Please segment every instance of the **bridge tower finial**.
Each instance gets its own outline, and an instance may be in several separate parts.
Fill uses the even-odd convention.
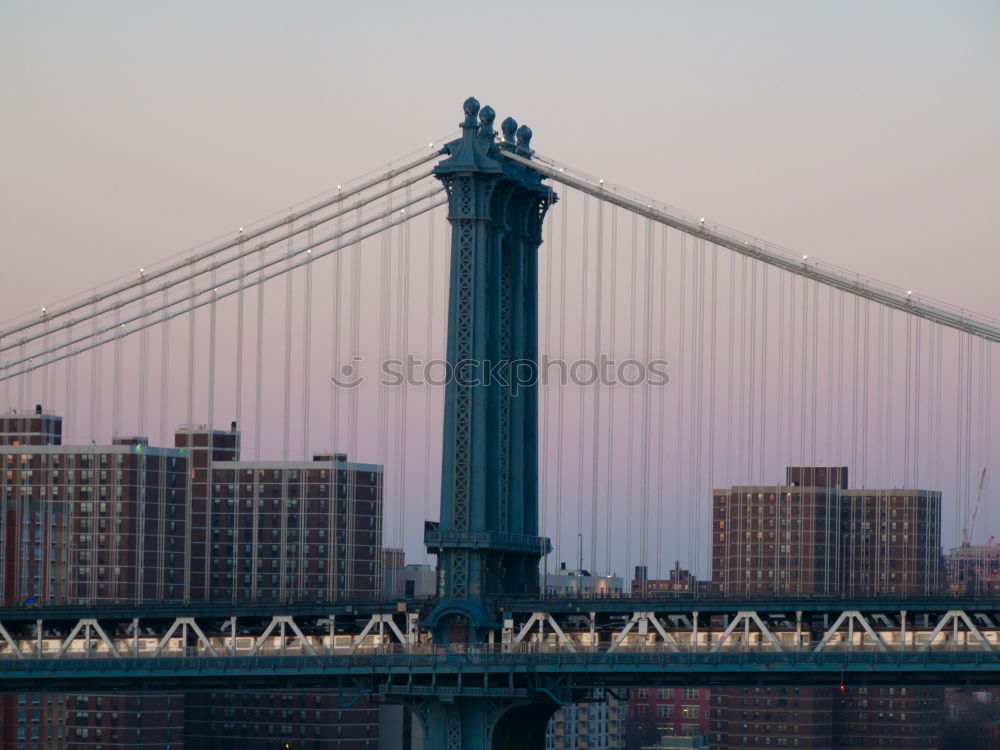
[[[479,115],[480,124],[479,135],[485,138],[493,139],[495,135],[493,128],[493,123],[496,116],[495,110],[491,106],[487,105],[480,110]]]
[[[501,127],[505,144],[509,144],[508,148],[513,148],[515,141],[515,136],[518,126],[517,121],[512,117],[507,117],[502,122]]]
[[[474,97],[469,97],[464,102],[463,107],[465,114],[465,120],[462,126],[465,128],[477,126],[476,120],[476,116],[480,109],[480,102]]]

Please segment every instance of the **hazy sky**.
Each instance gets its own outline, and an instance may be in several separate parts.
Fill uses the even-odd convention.
[[[984,314],[999,316],[1000,245],[994,231],[1000,211],[1000,42],[1000,2],[504,2],[344,3],[330,2],[0,2],[0,261],[0,321],[22,314],[178,253],[378,167],[454,130],[469,94],[533,127],[538,152],[700,215],[818,258]]]
[[[648,2],[498,3],[28,2],[0,1],[0,89],[3,93],[0,186],[0,245],[6,282],[0,302],[0,320],[181,250],[360,174],[453,130],[468,94],[532,125],[538,151],[670,203],[834,263],[986,313],[996,313],[1000,255],[993,229],[1000,204],[1000,97],[1000,5],[996,2]],[[39,274],[40,258],[59,263]]]

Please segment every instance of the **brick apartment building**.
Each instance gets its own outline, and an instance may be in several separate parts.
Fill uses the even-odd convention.
[[[627,750],[633,750],[657,744],[663,737],[693,737],[707,734],[709,725],[711,691],[706,688],[683,688],[662,687],[633,689],[629,690],[627,727],[626,732]]]
[[[733,596],[786,594],[827,595],[931,594],[939,590],[942,576],[940,548],[941,522],[941,493],[915,489],[853,490],[847,487],[847,467],[788,467],[784,486],[738,486],[714,491],[712,541],[712,591]]]
[[[177,430],[174,448],[152,448],[145,438],[116,438],[111,445],[62,446],[62,418],[37,408],[33,414],[0,414],[0,593],[4,604],[116,603],[135,602],[328,600],[377,597],[381,589],[382,533],[382,467],[348,462],[345,454],[323,454],[304,462],[240,461],[236,424],[227,432],[194,427]],[[0,697],[0,746],[20,750],[47,748],[86,750],[147,747],[171,750],[186,747],[274,747],[277,741],[299,748],[357,748],[378,746],[378,710],[363,701],[346,710],[334,696],[307,693],[269,694],[226,692],[69,696],[42,693]]]
[[[673,594],[694,592],[708,593],[709,581],[701,581],[688,570],[680,567],[680,563],[676,560],[674,568],[669,571],[667,579],[648,579],[648,569],[645,565],[635,566],[634,573],[630,588],[632,596],[653,598],[662,597],[668,597]]]
[[[819,595],[918,595],[938,592],[942,583],[940,544],[941,494],[935,491],[898,489],[876,490],[850,490],[847,467],[788,467],[785,484],[773,486],[738,486],[713,492],[712,551],[712,592],[728,596]],[[942,717],[942,691],[935,688],[828,688],[734,688],[712,691],[710,737],[713,749],[730,750],[771,745],[804,748],[936,748]]]

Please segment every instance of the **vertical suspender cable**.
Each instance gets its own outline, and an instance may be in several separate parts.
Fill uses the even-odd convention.
[[[345,596],[349,590],[354,563],[353,537],[354,509],[357,496],[357,482],[353,472],[347,472],[346,515],[344,532],[345,544],[343,555],[339,562],[345,571],[345,575],[339,577],[339,596]],[[360,310],[362,245],[357,245],[354,249],[352,261],[351,298],[351,345],[350,352],[354,362],[360,360]],[[353,387],[350,392],[348,423],[348,442],[350,458],[356,463],[359,459],[358,452],[359,448],[357,427],[359,411],[359,387]],[[357,226],[363,221],[363,209],[360,205],[357,210]],[[383,476],[383,496],[384,494],[384,474]]]
[[[913,356],[913,332],[912,317],[906,314],[905,319],[906,326],[905,328],[906,340],[904,358],[904,406],[903,433],[904,437],[903,446],[903,488],[910,488],[910,456],[912,442],[911,435],[911,406],[912,392],[915,363]]]
[[[585,362],[587,356],[589,305],[588,293],[589,281],[590,228],[589,224],[590,196],[584,194],[583,201],[582,224],[582,238],[580,320],[581,326],[580,349],[579,359]],[[583,512],[584,498],[583,479],[585,462],[584,455],[586,424],[586,389],[582,387],[579,390],[579,412],[577,466],[577,534],[581,541],[580,553],[582,558]],[[583,568],[581,559],[579,569]],[[595,324],[600,325],[599,319]]]
[[[811,397],[811,416],[810,463],[815,466],[818,462],[817,447],[819,384],[818,376],[819,326],[819,305],[820,287],[818,283],[813,283],[812,306],[812,334],[810,343],[812,359],[811,368],[812,390]]]
[[[591,566],[597,568],[598,527],[598,489],[600,458],[601,393],[602,385],[600,375],[594,381],[592,450],[591,451],[591,501],[590,556]],[[600,367],[599,363],[602,357],[602,335],[603,321],[602,310],[603,288],[603,201],[598,200],[596,204],[595,275],[595,313],[594,334],[595,338],[593,353],[595,367]],[[610,570],[604,571],[610,574]]]
[[[101,375],[101,347],[99,346],[92,350],[91,359],[91,384],[90,417],[90,434],[92,443],[100,439],[100,418],[101,406],[100,399],[101,391],[100,387]],[[96,314],[93,323],[93,335],[97,339],[98,321]],[[95,315],[97,307],[95,302],[94,309]]]
[[[922,428],[922,413],[920,407],[921,402],[923,357],[923,347],[922,320],[918,317],[915,322],[914,331],[915,349],[914,353],[915,373],[912,392],[913,410],[913,427],[914,431],[911,461],[912,473],[912,487],[920,490],[920,460]]]
[[[238,280],[236,330],[234,414],[237,430],[245,431],[242,418],[244,338],[245,273],[243,227],[239,230],[240,237],[238,249]],[[240,544],[234,544],[234,564],[233,584],[231,590],[231,600],[234,604],[239,598],[239,566],[247,563],[241,559]],[[241,525],[241,509],[238,499],[235,504],[233,525],[235,534],[239,536]],[[237,441],[237,457],[243,458],[242,431]],[[242,470],[236,472],[237,499],[240,494],[238,490],[240,482],[245,478],[240,476]],[[251,569],[250,574],[255,580],[257,571]],[[247,560],[252,563],[252,554],[246,554]],[[249,518],[253,516],[255,509],[250,508]],[[252,539],[252,547],[256,546],[258,540]],[[247,500],[253,504],[252,496]]]
[[[562,538],[563,453],[564,435],[564,397],[566,385],[561,382],[558,387],[557,408],[556,502],[555,525],[555,545],[556,561],[562,561]],[[563,211],[561,225],[560,248],[560,279],[559,342],[558,356],[565,359],[567,355],[565,344],[566,315],[567,259],[567,232],[570,191],[566,191],[563,200]]]
[[[293,322],[293,290],[294,280],[292,255],[293,249],[292,223],[289,221],[289,232],[286,245],[287,267],[285,278],[286,282],[286,296],[284,314],[285,327],[284,334],[284,364],[282,422],[282,459],[287,463],[290,458],[291,398],[291,373]],[[288,516],[288,503],[282,503],[280,511],[279,577],[280,589],[280,601],[287,601],[292,592],[289,587],[288,548],[289,531]],[[282,489],[286,491],[290,483],[289,471],[286,467],[281,473]]]
[[[752,262],[750,277],[750,296],[749,305],[750,313],[747,323],[749,330],[749,345],[750,357],[748,370],[749,374],[747,385],[747,411],[748,427],[743,439],[747,447],[747,456],[746,473],[744,481],[749,484],[754,484],[754,470],[755,462],[754,449],[759,443],[755,427],[756,401],[758,374],[757,351],[757,288],[758,268],[760,264]]]
[[[933,347],[931,353],[932,372],[930,433],[934,436],[934,441],[930,460],[933,476],[933,486],[937,489],[943,491],[944,485],[941,473],[943,456],[943,428],[942,413],[943,381],[942,383],[944,354],[943,339],[943,328],[939,326],[934,326],[931,331]]]
[[[851,458],[851,471],[858,471],[859,419],[859,402],[860,358],[859,350],[861,338],[860,333],[860,297],[853,297],[853,354],[851,363],[852,379],[851,393],[852,397],[852,419],[850,432]]]
[[[303,361],[302,384],[302,435],[300,452],[301,460],[308,461],[310,457],[309,441],[310,435],[311,365],[312,333],[312,299],[313,277],[313,264],[311,260],[311,249],[306,250],[307,260],[304,268],[305,282],[305,292],[303,302]],[[313,228],[309,227],[307,235],[310,248],[313,242]]]
[[[869,406],[870,333],[871,321],[869,300],[865,299],[863,303],[864,316],[863,329],[863,350],[862,378],[861,435],[861,465],[862,487],[868,486],[868,436],[870,431]]]
[[[407,465],[407,416],[409,383],[404,380],[400,386],[397,398],[398,417],[397,432],[397,463],[400,480],[397,486],[397,517],[396,521],[397,547],[403,548],[405,523],[405,492]],[[401,261],[399,265],[398,293],[400,298],[397,315],[399,358],[406,359],[409,354],[409,329],[410,311],[409,307],[410,287],[410,222],[406,221],[399,226],[401,236]],[[406,190],[407,202],[410,197],[409,186]]]
[[[187,406],[186,421],[188,427],[192,429],[194,421],[193,414],[194,408],[195,370],[197,331],[197,315],[195,305],[195,295],[196,291],[195,280],[193,275],[190,282],[190,297],[188,315],[189,330],[188,349]],[[193,434],[189,429],[188,436],[188,455],[190,461]],[[192,263],[192,272],[195,270]]]
[[[392,199],[390,195],[387,199],[387,215],[383,222],[384,231],[381,236],[379,279],[379,319],[378,356],[380,365],[388,360],[390,352],[393,310],[392,280],[393,233],[390,227],[392,220]],[[377,454],[379,463],[384,467],[389,466],[391,458],[391,447],[389,435],[389,395],[387,386],[381,378],[376,385],[378,398]],[[395,492],[389,492],[388,482],[384,476],[382,500],[383,519],[388,518],[395,521],[395,514],[386,508],[386,497],[395,498]],[[377,577],[381,571],[382,558],[375,560]],[[397,476],[394,485],[401,479]]]
[[[961,333],[957,335],[958,345],[957,370],[957,400],[955,442],[955,479],[956,483],[955,524],[956,531],[965,528],[965,522],[968,517],[968,499],[965,494],[963,483],[964,473],[962,443],[964,432],[963,426],[966,409],[964,404],[965,400],[965,337]]]
[[[826,407],[825,412],[826,434],[825,457],[822,463],[827,466],[836,466],[836,461],[833,443],[834,433],[834,421],[833,406],[834,384],[833,360],[835,345],[835,289],[827,288],[827,344],[825,348],[825,376],[824,385],[826,392]]]
[[[68,357],[65,361],[64,369],[66,401],[64,412],[70,425],[74,430],[78,429],[77,422],[76,393],[77,385],[76,381],[77,373],[77,357]],[[73,339],[73,325],[71,321],[67,326],[66,332],[67,342]],[[65,444],[73,444],[66,434],[65,424],[63,438]]]
[[[836,460],[838,464],[842,463],[845,454],[843,440],[844,406],[843,394],[845,357],[845,333],[846,325],[844,299],[846,294],[840,293],[836,295],[838,309],[837,316],[838,326],[836,369],[837,395]]]
[[[748,327],[750,323],[747,307],[748,303],[748,288],[747,259],[744,255],[740,260],[740,283],[739,287],[740,305],[739,365],[740,371],[745,372],[748,362],[746,350],[749,337]],[[748,448],[747,417],[747,388],[748,378],[743,377],[738,380],[739,396],[736,462],[737,474],[741,475],[748,464],[744,459]],[[750,484],[750,477],[740,477],[740,484]]]
[[[162,444],[167,445],[174,441],[169,440],[169,426],[167,421],[169,394],[169,370],[170,348],[170,323],[168,318],[160,325],[161,341],[159,420],[160,437]],[[162,305],[166,305],[168,301],[168,292],[165,288],[162,294]]]
[[[285,277],[286,285],[284,345],[284,368],[282,422],[282,453],[284,461],[288,461],[290,457],[291,382],[292,336],[293,300],[293,242],[292,225],[290,221],[287,242],[287,268]],[[282,570],[282,576],[286,571]]]
[[[646,232],[646,248],[644,268],[645,280],[643,298],[644,309],[643,320],[643,340],[642,417],[641,426],[642,438],[640,484],[641,509],[639,563],[649,572],[648,547],[650,525],[649,512],[650,489],[649,484],[650,422],[650,387],[648,367],[652,359],[652,299],[654,226],[647,218],[645,222]]]
[[[800,365],[799,372],[800,376],[799,401],[799,456],[798,463],[805,464],[807,455],[806,451],[807,413],[809,406],[807,390],[809,362],[808,358],[809,346],[809,340],[808,330],[810,306],[809,304],[810,286],[808,279],[803,279],[802,288],[802,309],[800,346],[799,357]]]
[[[685,507],[683,500],[683,473],[682,447],[684,443],[684,416],[686,373],[686,353],[685,349],[686,335],[686,258],[687,254],[686,235],[680,234],[678,288],[678,300],[679,332],[678,359],[680,364],[678,370],[679,382],[679,390],[677,402],[676,425],[677,423],[675,450],[675,495],[674,499],[675,511],[678,516]],[[675,526],[674,544],[675,554],[680,555],[681,537],[684,532],[683,526],[679,521]]]
[[[983,345],[986,362],[986,370],[985,374],[986,380],[985,407],[984,412],[986,416],[984,446],[985,466],[997,466],[996,462],[994,462],[991,449],[993,417],[992,396],[993,381],[992,376],[992,360],[993,346],[988,342],[983,341]],[[984,525],[988,528],[992,528],[991,510],[992,504],[988,502],[985,505],[985,512]],[[988,474],[986,478],[986,485],[984,489],[985,496],[990,497],[990,485],[993,480],[993,476]]]
[[[41,401],[46,407],[51,408],[51,403],[49,397],[49,368],[43,364],[41,368]],[[43,323],[42,351],[48,350],[48,330],[49,324],[46,318]]]
[[[973,390],[974,348],[975,340],[971,334],[967,334],[966,355],[967,359],[966,374],[967,381],[966,388],[965,434],[959,436],[959,442],[962,446],[964,457],[963,475],[970,513],[973,500],[973,494],[978,486],[972,473],[973,429],[972,425],[973,415]]]
[[[343,272],[343,251],[334,254],[332,287],[333,295],[331,302],[331,335],[332,333],[330,372],[335,380],[343,376],[341,369],[341,316]],[[340,387],[333,381],[330,388],[329,450],[334,451],[339,450],[340,436],[340,416],[341,398]],[[337,234],[342,237],[344,218],[342,212],[337,221]],[[331,576],[335,576],[335,571],[331,571]],[[338,185],[338,193],[342,189]]]
[[[3,381],[3,390],[4,388],[3,396],[4,400],[2,405],[3,409],[10,409],[13,405],[11,402],[11,379],[7,379]],[[2,561],[0,563],[0,571],[4,570]],[[67,368],[68,364],[69,360],[67,360]]]
[[[265,299],[263,278],[264,274],[264,251],[260,249],[258,259],[258,272],[260,280],[257,297],[256,345],[255,398],[255,432],[254,436],[255,446],[255,461],[259,463],[262,459],[261,450],[261,440],[264,431],[262,421],[263,367],[263,336]],[[255,485],[259,486],[260,484],[255,476]],[[254,513],[256,517],[260,513]]]
[[[777,578],[776,591],[783,593],[787,584],[787,570],[781,563],[781,549],[784,541],[782,527],[782,503],[784,494],[783,490],[785,482],[782,478],[782,464],[784,457],[784,407],[789,391],[785,386],[785,322],[785,286],[786,274],[778,272],[778,281],[777,388],[776,394],[777,410],[775,426],[775,480],[778,486],[775,496],[776,505],[775,514],[776,524],[773,563]]]
[[[241,236],[239,246],[239,274],[237,302],[236,342],[235,370],[236,374],[235,391],[235,417],[238,429],[244,430],[242,419],[243,382],[244,350],[245,281],[244,243],[241,230]]]
[[[18,401],[23,410],[27,410],[30,397],[30,386],[31,370],[30,365],[24,368],[22,372],[18,377]],[[22,341],[19,348],[20,357],[21,361],[26,359],[26,344]]]
[[[768,350],[769,340],[769,299],[768,288],[769,266],[764,263],[761,267],[761,345],[760,408],[760,422],[759,435],[760,453],[758,459],[757,480],[761,485],[766,484],[765,473],[766,447],[768,443],[768,430],[767,387],[770,381],[768,374],[770,359]]]
[[[799,406],[796,396],[796,376],[798,368],[796,361],[796,321],[802,319],[797,315],[796,300],[796,287],[797,277],[793,274],[788,274],[788,280],[789,294],[787,310],[788,326],[787,367],[788,373],[786,397],[788,404],[788,413],[785,452],[785,462],[790,463],[798,462],[798,457],[793,453],[794,441],[796,430],[797,414],[796,410]]]
[[[615,396],[617,389],[612,386],[608,389],[607,445],[605,537],[605,571],[610,574],[612,570],[612,523],[613,517],[612,508],[613,488],[615,464],[614,460],[616,440],[615,425]],[[611,214],[610,246],[611,248],[609,290],[609,338],[607,349],[610,358],[617,357],[616,346],[617,271],[618,267],[618,208],[612,205]]]
[[[894,403],[895,382],[894,375],[894,311],[887,308],[886,313],[888,344],[886,353],[887,363],[886,390],[887,402],[886,415],[884,421],[885,458],[883,465],[886,473],[883,485],[888,488],[895,484],[889,473],[892,465],[891,457],[894,414],[895,414]]]
[[[149,388],[148,384],[149,354],[149,329],[143,328],[140,333],[139,372],[139,388],[137,401],[138,435],[147,436],[147,415]],[[140,287],[141,297],[141,324],[146,323],[147,300],[146,282],[144,276]]]
[[[119,305],[115,307],[115,337],[113,347],[112,417],[112,438],[119,436],[121,413],[121,391],[122,385],[121,376],[122,368],[123,346],[122,337],[121,310]]]
[[[726,463],[725,474],[727,487],[735,483],[732,470],[733,463],[734,410],[735,406],[734,391],[734,372],[737,368],[735,357],[736,326],[735,321],[735,302],[736,298],[735,285],[737,257],[735,253],[729,253],[729,290],[727,300],[729,314],[727,336],[728,347],[727,360],[726,448]],[[729,581],[730,569],[730,560],[729,551],[736,542],[732,516],[730,509],[732,492],[727,490],[726,497],[726,506],[723,510],[724,522],[727,528],[725,532],[725,555],[720,583],[724,593],[732,591]]]
[[[428,272],[426,304],[425,365],[433,359],[434,351],[433,347],[434,309],[435,298],[434,291],[437,252],[434,233],[435,215],[432,211],[428,216],[428,259],[427,266]],[[428,383],[424,383],[424,472],[423,517],[424,522],[430,519],[431,469],[431,428],[433,387]],[[544,499],[545,479],[548,460],[542,459],[542,495]],[[426,547],[422,545],[422,560],[426,563],[428,553]],[[542,445],[542,455],[547,458],[546,444],[543,438]],[[549,274],[551,271],[551,252],[548,252]],[[544,435],[547,425],[547,417],[542,426]],[[548,351],[548,328],[546,334],[546,351]],[[548,322],[548,313],[545,318]],[[547,293],[547,306],[549,302]]]
[[[711,315],[709,323],[710,336],[709,373],[708,379],[709,393],[709,411],[708,424],[709,428],[708,447],[708,464],[707,471],[708,485],[707,489],[710,500],[714,498],[715,444],[717,385],[716,375],[717,345],[718,267],[719,246],[712,244],[711,271],[711,298],[710,309]],[[710,565],[712,549],[710,530],[709,543],[706,549],[706,556],[705,567],[701,570],[710,571]],[[708,521],[711,530],[711,510]]]
[[[210,430],[214,428],[214,408],[217,330],[217,291],[215,287],[216,279],[216,272],[214,268],[211,272],[212,289],[209,316],[210,320],[209,331],[208,372],[207,397],[207,423]]]
[[[188,314],[189,330],[187,393],[186,435],[188,470],[186,474],[186,492],[188,501],[185,505],[185,543],[184,554],[186,560],[191,560],[193,533],[192,492],[192,481],[195,477],[193,448],[194,418],[194,397],[197,317],[195,306],[195,279],[193,274],[190,281],[190,297]],[[183,596],[185,601],[189,601],[191,589],[191,566],[187,565],[183,572]],[[194,263],[192,262],[190,271],[194,272]],[[208,575],[207,567],[204,575]]]
[[[691,422],[693,435],[690,480],[688,495],[693,499],[693,512],[689,511],[689,526],[691,530],[689,535],[687,557],[693,563],[698,561],[702,534],[701,523],[701,511],[703,504],[702,484],[704,480],[702,470],[702,460],[704,445],[703,434],[704,362],[705,263],[705,241],[699,238],[694,241],[692,298],[694,319],[694,334],[692,338],[692,352],[693,356],[692,385],[694,392],[692,401]]]
[[[627,466],[625,561],[625,574],[628,575],[631,568],[633,509],[633,465],[635,433],[634,424],[634,388],[628,388]],[[634,360],[636,352],[635,330],[636,326],[636,295],[638,252],[638,214],[633,213],[631,225],[630,290],[629,309],[629,359]]]
[[[540,533],[542,537],[548,537],[551,524],[549,520],[550,506],[548,497],[549,477],[549,432],[551,392],[547,385],[547,374],[545,364],[551,355],[551,337],[552,321],[551,317],[552,277],[552,225],[555,219],[551,219],[543,225],[545,239],[542,248],[545,253],[545,277],[544,312],[545,328],[542,336],[543,348],[539,365],[540,396],[544,401],[544,406],[541,410],[540,426],[541,430],[539,452],[539,489]],[[542,580],[542,597],[547,594],[547,575]],[[431,315],[429,310],[428,315],[428,352],[430,349],[430,323]],[[545,566],[544,570],[547,574],[547,558],[544,558]],[[428,445],[430,441],[429,435],[424,439]]]
[[[668,391],[664,390],[669,383],[663,383],[660,387],[658,402],[657,471],[657,510],[656,533],[656,568],[655,575],[657,580],[662,579],[663,529],[664,495],[665,491],[664,478],[667,452],[666,448],[665,409]],[[662,354],[658,359],[667,357],[667,296],[666,292],[668,279],[667,269],[668,265],[667,242],[668,231],[666,225],[660,225],[660,271],[659,288],[660,310],[659,344]],[[606,500],[610,505],[610,497]]]

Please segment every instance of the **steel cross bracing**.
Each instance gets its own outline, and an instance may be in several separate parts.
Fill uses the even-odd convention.
[[[884,285],[811,261],[807,255],[799,256],[786,252],[780,252],[738,232],[704,224],[706,220],[687,217],[647,200],[642,200],[606,183],[588,176],[574,176],[571,169],[543,159],[535,153],[530,160],[518,154],[504,151],[504,157],[568,186],[657,222],[792,273],[881,304],[993,342],[1000,342],[1000,323],[975,318],[960,310],[948,309],[939,303],[933,303],[914,296],[907,290],[894,290]]]

